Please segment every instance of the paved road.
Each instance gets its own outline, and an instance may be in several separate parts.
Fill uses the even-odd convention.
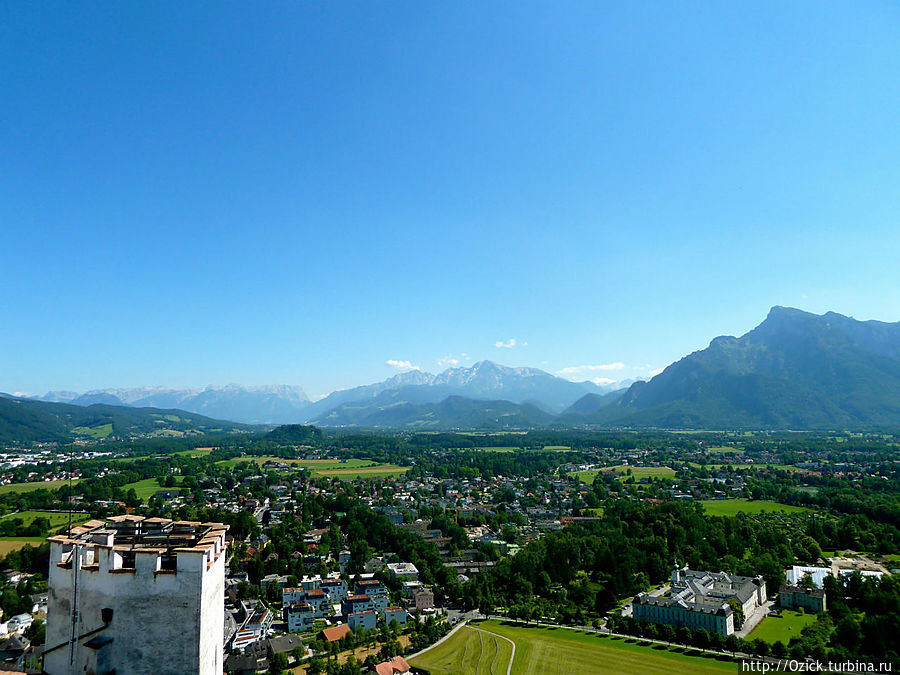
[[[773,600],[768,600],[760,605],[751,612],[750,616],[746,617],[742,629],[735,632],[735,635],[740,638],[747,638],[750,634],[767,615],[776,602]]]
[[[512,647],[512,651],[506,673],[506,675],[511,675],[511,669],[514,661],[516,646],[514,642],[510,639],[495,633],[471,626],[469,627],[474,630],[505,640],[510,643]]]

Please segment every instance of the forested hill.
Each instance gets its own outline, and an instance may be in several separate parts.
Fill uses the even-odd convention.
[[[758,327],[738,338],[728,336],[715,338],[706,349],[690,354],[647,382],[635,383],[624,395],[608,405],[591,406],[589,400],[575,404],[582,423],[644,427],[716,429],[729,428],[814,429],[896,429],[900,424],[900,324],[857,320],[831,312],[819,315],[777,306]]]
[[[79,438],[133,437],[137,436],[190,433],[217,433],[248,430],[249,426],[214,419],[180,410],[171,410],[151,408],[136,408],[98,404],[85,407],[81,406],[23,399],[0,395],[0,442],[68,441]]]

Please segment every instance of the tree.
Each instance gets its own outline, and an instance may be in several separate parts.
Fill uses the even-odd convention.
[[[268,659],[269,663],[268,672],[271,675],[281,675],[282,672],[288,668],[288,659],[285,653],[274,653],[271,647],[269,647],[269,652]]]
[[[693,631],[693,645],[704,650],[710,647],[710,638],[709,633],[706,629],[700,628]]]
[[[325,672],[325,662],[321,658],[315,657],[311,659],[306,668],[307,675],[319,675]]]
[[[46,629],[45,621],[38,619],[33,621],[31,625],[26,629],[24,635],[30,640],[33,645],[39,645],[44,644]]]
[[[739,600],[735,598],[728,598],[727,604],[732,608],[734,625],[735,630],[740,630],[743,626],[745,619],[743,608]]]
[[[732,652],[733,657],[736,652],[741,650],[742,646],[742,641],[734,634],[729,634],[725,639],[725,646],[728,651]]]
[[[671,643],[675,641],[676,634],[675,630],[673,626],[669,624],[661,624],[658,631],[660,640]]]

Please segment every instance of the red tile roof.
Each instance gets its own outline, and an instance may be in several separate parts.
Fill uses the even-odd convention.
[[[410,671],[410,667],[403,657],[397,656],[390,660],[380,663],[375,666],[375,670],[378,675],[391,675],[407,673]]]
[[[342,624],[328,628],[322,630],[321,633],[325,640],[332,642],[339,640],[351,632],[350,627],[346,624]]]

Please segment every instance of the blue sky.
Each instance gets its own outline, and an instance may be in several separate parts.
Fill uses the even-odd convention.
[[[760,322],[774,304],[900,321],[900,133],[900,40],[900,8],[890,2],[552,3],[148,3],[10,3],[0,7],[0,237],[0,390],[31,392],[116,386],[292,383],[314,395],[390,376],[403,361],[430,371],[485,358],[588,378],[644,376],[723,334],[742,334]]]

